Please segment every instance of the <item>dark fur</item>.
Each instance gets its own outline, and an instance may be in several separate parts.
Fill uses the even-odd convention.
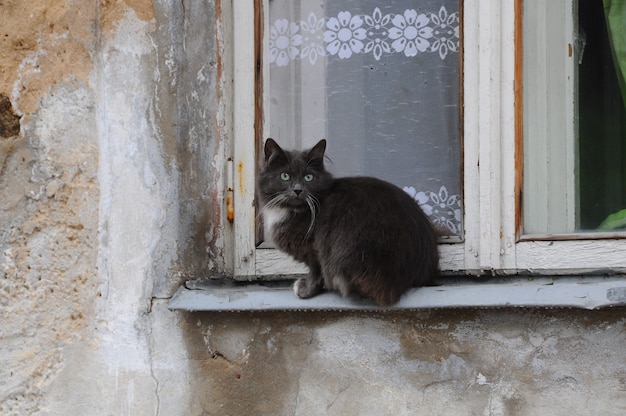
[[[268,139],[265,145],[265,165],[259,176],[258,191],[263,213],[282,211],[285,216],[269,230],[272,241],[282,250],[310,268],[309,276],[296,282],[293,289],[300,298],[312,297],[325,288],[340,291],[344,296],[355,291],[381,305],[394,305],[408,288],[429,285],[438,270],[437,235],[430,221],[415,201],[400,188],[379,179],[367,177],[351,177],[334,179],[324,168],[325,139],[311,149],[303,152],[282,150],[274,140]],[[289,174],[289,180],[280,179],[283,173]],[[306,182],[305,175],[313,175],[313,180]]]

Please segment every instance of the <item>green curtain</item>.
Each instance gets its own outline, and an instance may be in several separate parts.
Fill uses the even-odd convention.
[[[607,24],[613,57],[615,63],[618,81],[620,86],[623,101],[626,108],[626,0],[603,0]]]
[[[626,108],[626,0],[603,0],[609,39],[616,70],[617,77],[625,110]],[[600,230],[615,230],[626,229],[626,208],[608,216],[599,227]]]

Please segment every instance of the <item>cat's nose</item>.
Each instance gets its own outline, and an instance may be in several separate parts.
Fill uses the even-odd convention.
[[[299,196],[302,192],[302,190],[300,189],[294,189],[294,194],[295,192],[296,196]]]

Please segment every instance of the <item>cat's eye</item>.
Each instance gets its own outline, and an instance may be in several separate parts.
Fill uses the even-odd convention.
[[[282,172],[280,176],[283,181],[289,181],[290,179],[290,175],[287,173]]]
[[[310,182],[314,179],[314,175],[310,174],[308,174],[304,176],[304,181],[306,182]]]

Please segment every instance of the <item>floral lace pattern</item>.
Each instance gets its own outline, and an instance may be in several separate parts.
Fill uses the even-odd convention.
[[[348,59],[355,54],[371,54],[378,62],[383,56],[395,53],[401,53],[408,57],[413,57],[420,53],[437,53],[442,60],[459,50],[459,11],[450,13],[443,5],[438,12],[420,13],[412,8],[398,14],[390,13],[384,14],[378,7],[369,15],[353,14],[347,10],[330,17],[318,17],[312,12],[305,21],[291,22],[286,19],[277,19],[269,28],[269,50],[270,64],[282,67],[295,60],[306,60],[313,65],[323,56],[336,56],[341,59]]]
[[[424,211],[430,218],[433,224],[446,229],[453,235],[461,235],[461,199],[460,195],[450,195],[446,187],[442,185],[438,192],[426,191],[418,191],[413,187],[403,187],[403,190],[416,200]]]

